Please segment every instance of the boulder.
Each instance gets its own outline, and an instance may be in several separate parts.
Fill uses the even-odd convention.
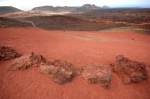
[[[89,83],[94,84],[101,84],[103,87],[108,88],[110,86],[111,82],[112,75],[111,72],[111,67],[108,65],[90,65],[83,67],[82,74],[82,75],[84,79],[88,80]]]
[[[31,53],[27,55],[25,55],[19,58],[15,59],[12,65],[12,68],[10,69],[15,70],[24,70],[29,68],[33,66],[34,64],[34,66],[38,66],[42,63],[45,63],[46,61],[46,59],[41,55],[36,54],[32,52],[33,53]]]
[[[40,70],[41,72],[49,75],[53,80],[55,82],[59,84],[64,84],[72,80],[72,79],[75,75],[75,69],[74,69],[72,64],[65,61],[59,60],[55,60],[52,62],[48,62],[50,63],[40,65]]]
[[[148,77],[146,69],[146,64],[144,63],[132,60],[131,60],[128,58],[122,55],[118,55],[117,57],[116,55],[116,61],[114,65],[113,66],[113,71],[117,73],[120,78],[122,79],[123,83],[127,84],[132,83],[137,83],[147,79]]]
[[[8,60],[16,58],[21,56],[21,54],[20,54],[14,49],[10,47],[4,46],[0,46],[0,62],[2,60],[6,61],[4,60]]]

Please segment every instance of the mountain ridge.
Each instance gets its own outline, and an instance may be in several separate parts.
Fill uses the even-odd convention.
[[[11,6],[0,6],[0,14],[2,14],[9,13],[23,11],[15,7]]]
[[[82,6],[77,6],[73,7],[69,6],[55,6],[57,7],[51,6],[41,6],[35,7],[31,10],[34,11],[52,11],[59,12],[63,11],[70,12],[84,12],[90,10],[98,9],[102,8],[93,4],[85,4]]]

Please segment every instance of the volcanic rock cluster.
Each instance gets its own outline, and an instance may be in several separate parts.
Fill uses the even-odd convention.
[[[103,87],[107,87],[106,88],[110,86],[111,82],[112,74],[110,65],[91,65],[83,67],[83,70],[82,75],[88,82],[93,84],[94,83],[95,84],[100,83]]]
[[[50,63],[40,65],[40,69],[42,73],[48,74],[53,80],[55,82],[59,84],[63,84],[68,82],[72,80],[72,79],[75,75],[75,70],[72,64],[68,62],[60,60],[55,60],[51,62],[48,62]]]
[[[16,58],[13,62],[11,66],[11,70],[24,70],[29,69],[29,68],[34,66],[39,67],[41,73],[48,75],[54,82],[60,84],[64,84],[70,82],[75,77],[79,70],[81,70],[81,71],[80,75],[91,84],[99,84],[104,87],[106,88],[110,87],[112,78],[112,74],[113,72],[116,73],[123,82],[124,84],[137,83],[138,83],[144,80],[148,79],[148,75],[146,70],[146,66],[148,66],[144,63],[132,60],[122,55],[120,55],[116,56],[116,60],[113,64],[107,65],[101,65],[103,64],[97,65],[89,65],[85,66],[80,69],[76,69],[73,64],[63,60],[56,60],[50,61],[41,55],[37,54],[33,52],[29,54],[21,56],[17,51],[10,47],[2,46],[0,48],[0,61],[3,60],[8,60]]]
[[[148,75],[146,69],[146,64],[132,60],[128,59],[129,58],[122,56],[124,55],[119,55],[117,56],[116,57],[116,61],[113,67],[114,72],[117,73],[120,78],[123,82],[123,83],[127,84],[132,83],[137,83],[142,81],[146,79],[147,79]]]
[[[10,47],[4,46],[0,46],[0,62],[1,60],[5,61],[3,60],[8,60],[16,58],[22,55],[17,52],[17,51]]]
[[[29,68],[33,66],[37,66],[41,64],[41,63],[45,63],[46,61],[46,59],[41,55],[36,54],[32,52],[33,53],[31,53],[27,55],[22,56],[14,60],[14,63],[12,65],[12,70],[24,70]]]

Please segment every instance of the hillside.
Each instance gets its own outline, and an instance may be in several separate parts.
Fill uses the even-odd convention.
[[[11,18],[0,17],[0,28],[3,27],[23,27],[32,26],[32,24],[28,22],[24,22],[24,21]]]
[[[112,24],[119,23],[126,24],[128,26],[138,27],[142,28],[147,29],[149,30],[150,24],[150,9],[148,8],[116,8],[112,9],[108,8],[110,9],[100,9],[89,11],[85,13],[79,14],[78,15],[76,14],[72,15],[80,18],[89,19],[95,21],[98,23],[108,23]]]
[[[80,15],[87,18],[96,19],[101,19],[105,20],[105,19],[109,20],[118,21],[124,21],[132,23],[148,22],[150,22],[150,9],[146,8],[145,9],[127,8],[118,8],[114,9],[101,9],[89,11],[83,14]]]
[[[116,23],[118,24],[113,24],[101,23],[97,23],[93,21],[87,20],[80,18],[67,15],[55,15],[51,16],[36,16],[24,18],[24,20],[32,21],[37,27],[53,30],[85,30],[83,31],[88,30],[99,30],[109,28],[118,27],[118,26],[120,27],[124,25],[125,24]]]
[[[0,14],[4,14],[9,13],[22,11],[20,9],[10,6],[0,6]]]

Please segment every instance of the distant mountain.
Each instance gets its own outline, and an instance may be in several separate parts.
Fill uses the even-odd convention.
[[[0,14],[3,14],[8,13],[22,11],[20,9],[10,6],[0,6]]]
[[[110,7],[105,5],[101,7],[104,9],[109,9]]]
[[[95,5],[87,4],[84,5],[79,7],[75,7],[63,6],[64,7],[60,6],[55,7],[51,6],[44,6],[36,7],[32,9],[32,10],[36,11],[34,10],[39,11],[47,11],[60,12],[64,11],[69,12],[84,12],[90,10],[96,9],[100,9],[101,8]]]
[[[93,4],[92,5],[90,4],[83,4],[85,5],[81,6],[81,8],[92,9],[98,9],[101,8]]]
[[[90,4],[84,4],[83,6],[79,7],[76,8],[76,12],[87,12],[93,10],[99,9],[101,8],[93,4],[92,5]]]
[[[51,11],[55,12],[66,11],[73,11],[77,8],[75,7],[66,7],[68,6],[61,7],[57,6],[59,7],[47,6],[39,6],[41,7],[36,7],[31,10],[38,11]]]

